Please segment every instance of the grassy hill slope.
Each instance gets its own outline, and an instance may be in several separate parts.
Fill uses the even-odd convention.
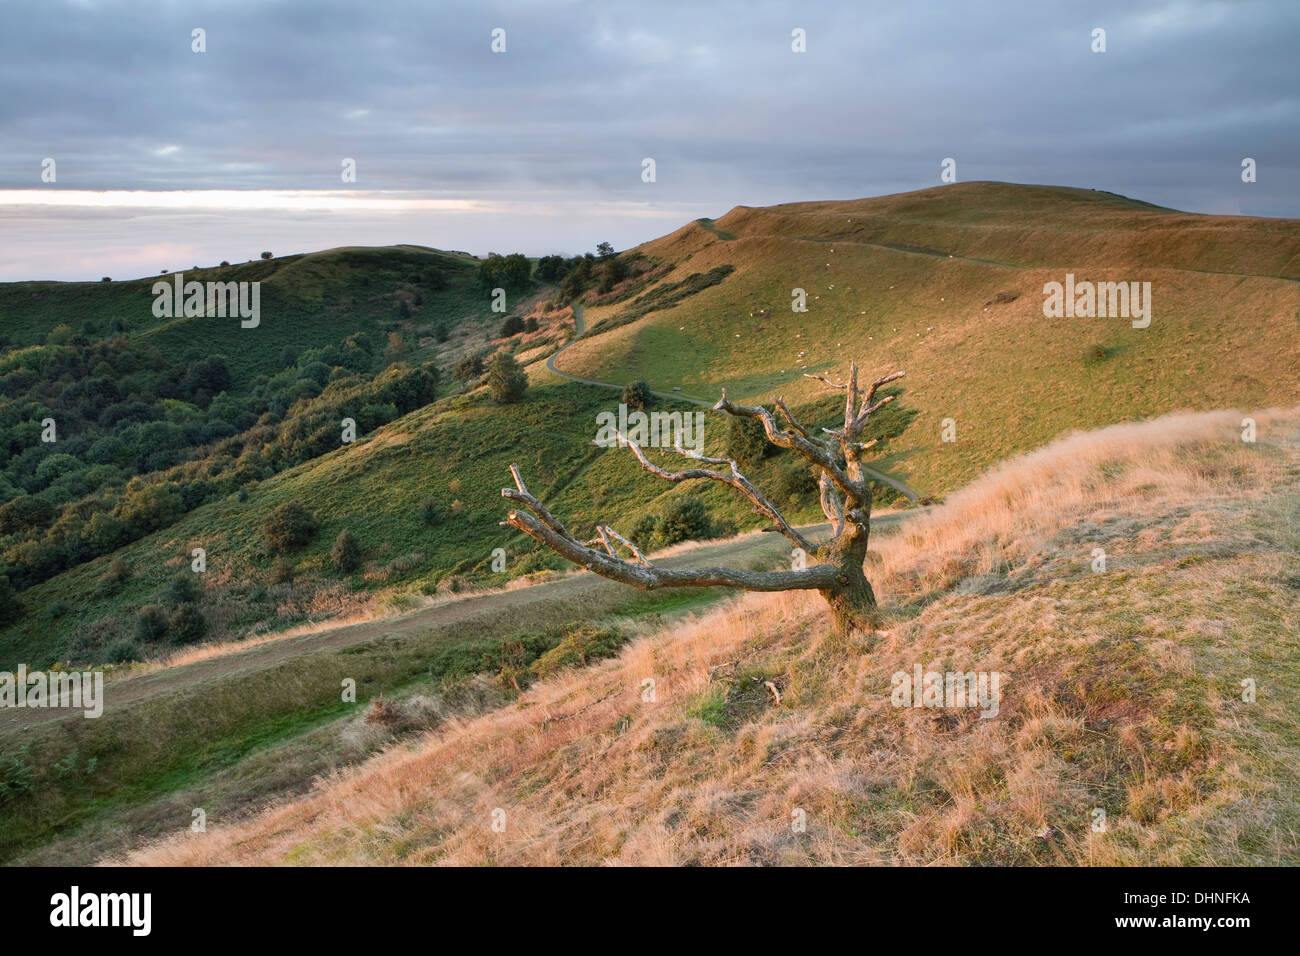
[[[0,284],[0,333],[17,346],[31,345],[61,324],[92,340],[116,334],[115,322],[128,334],[141,337],[167,354],[225,355],[239,384],[280,370],[280,352],[337,343],[356,332],[408,331],[444,320],[454,325],[488,314],[488,304],[478,284],[478,262],[471,256],[416,246],[346,247],[232,265],[183,270],[185,282],[261,282],[261,324],[255,329],[240,329],[238,319],[154,317],[152,286],[157,281],[174,282],[174,273],[111,283],[25,282]],[[405,322],[397,315],[401,300],[426,299]]]
[[[127,859],[143,864],[1199,864],[1279,864],[1300,860],[1300,708],[1296,707],[1300,590],[1293,559],[1300,542],[1300,412],[1250,412],[1260,425],[1256,444],[1240,441],[1241,411],[1178,415],[1071,436],[996,470],[878,543],[872,566],[886,616],[885,631],[845,638],[829,631],[820,599],[807,595],[749,595],[732,605],[635,641],[613,660],[560,673],[527,689],[516,704],[471,719],[453,720],[245,823],[177,836]],[[901,707],[894,698],[895,674],[926,670],[999,673],[998,707],[988,718],[971,707]],[[638,692],[646,676],[656,681],[653,701]],[[506,814],[502,833],[491,826],[498,807]],[[1098,547],[1108,553],[1104,571],[1094,564]],[[1255,681],[1257,697],[1242,696],[1246,679]]]
[[[1187,215],[1110,194],[1075,189],[971,183],[873,199],[736,209],[716,221],[695,222],[635,250],[657,266],[634,290],[587,298],[587,328],[599,330],[569,347],[558,363],[568,373],[620,384],[644,377],[655,390],[714,400],[722,387],[744,402],[783,396],[803,415],[830,424],[835,396],[804,373],[842,377],[853,358],[869,373],[907,369],[891,424],[887,469],[923,494],[944,495],[997,462],[1069,430],[1154,416],[1176,409],[1300,403],[1300,226],[1294,221]],[[670,486],[640,472],[625,451],[591,449],[597,412],[616,409],[618,393],[561,381],[542,362],[563,336],[567,312],[543,314],[543,330],[511,344],[528,362],[533,389],[521,405],[501,410],[480,391],[418,410],[359,441],[249,488],[246,498],[213,502],[120,553],[134,573],[119,595],[82,602],[110,562],[103,558],[24,592],[34,612],[0,635],[0,659],[45,664],[58,659],[90,660],[129,629],[140,604],[154,599],[194,546],[208,547],[214,572],[204,579],[204,606],[218,639],[300,622],[386,600],[398,608],[467,574],[487,576],[493,548],[507,549],[509,577],[563,565],[498,527],[509,463],[518,461],[533,490],[578,528],[606,519],[622,530],[680,497],[699,493],[718,519],[751,528],[755,519],[726,489]],[[421,308],[462,316],[475,337],[422,345],[414,358],[444,360],[488,344],[498,317],[482,312],[469,258],[410,247],[387,250],[340,250],[233,267],[237,277],[260,270],[302,313],[289,323],[297,346],[335,340],[363,321],[389,322],[406,280],[443,275],[448,285]],[[1044,319],[1042,286],[1070,272],[1082,279],[1151,282],[1155,313],[1149,329],[1133,329],[1126,319]],[[260,543],[260,524],[273,507],[294,498],[307,505],[322,525],[314,541],[294,558],[294,581],[272,582],[272,560]],[[356,574],[338,575],[329,568],[329,545],[345,527],[359,536],[366,562]],[[142,330],[162,342],[218,333],[200,319]],[[60,294],[118,299],[127,283],[60,289]],[[27,290],[0,286],[0,317],[10,323]],[[418,504],[431,496],[444,511],[436,526],[420,522]],[[727,423],[713,416],[705,430],[711,452],[721,448]],[[233,330],[238,341],[275,330],[269,311],[259,330]],[[789,311],[794,287],[807,290],[808,313]],[[805,497],[794,516],[815,521],[816,503]],[[776,462],[755,472],[761,486],[771,488]],[[956,442],[939,440],[947,419],[955,424]],[[337,324],[326,337],[310,314]],[[249,375],[265,356],[243,358]]]
[[[677,304],[579,343],[566,353],[562,367],[573,374],[615,381],[644,376],[656,390],[680,385],[684,393],[713,400],[724,386],[734,398],[808,400],[823,388],[803,373],[842,377],[852,359],[873,373],[907,369],[903,401],[918,417],[894,450],[908,459],[902,473],[922,492],[942,495],[1008,455],[1048,440],[1064,430],[1157,415],[1172,409],[1300,402],[1300,222],[1190,215],[1096,191],[993,183],[967,183],[872,199],[735,209],[714,222],[694,223],[639,248],[645,256],[673,267],[659,281],[662,286],[730,264],[737,271]],[[1136,330],[1126,318],[1043,318],[1043,285],[1071,272],[1080,280],[1151,282],[1154,309],[1150,328]],[[588,308],[589,327],[618,315],[624,305]],[[794,288],[806,289],[808,313],[790,311]],[[943,419],[956,422],[956,443],[939,441]]]

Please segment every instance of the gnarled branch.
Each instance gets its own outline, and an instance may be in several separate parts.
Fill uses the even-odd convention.
[[[685,457],[707,464],[724,464],[730,467],[730,474],[701,468],[688,469],[677,472],[670,472],[655,465],[649,460],[638,444],[618,433],[619,442],[629,446],[643,468],[661,478],[674,483],[698,479],[719,481],[739,490],[755,505],[757,511],[774,521],[779,531],[798,547],[808,551],[812,550],[812,546],[805,537],[791,526],[785,518],[740,471],[737,463],[733,459],[707,457],[697,452],[685,450],[679,444],[672,450]]]
[[[735,405],[724,392],[714,408],[736,417],[758,419],[770,444],[792,451],[819,470],[819,501],[835,532],[828,546],[817,550],[745,476],[734,459],[709,457],[676,445],[671,451],[704,465],[725,466],[725,471],[700,466],[671,472],[652,463],[640,445],[619,433],[619,442],[629,446],[643,469],[672,483],[699,479],[722,482],[742,493],[782,534],[807,554],[815,553],[822,563],[796,570],[753,572],[717,567],[689,570],[668,569],[652,564],[637,546],[604,523],[596,524],[596,537],[585,543],[578,540],[528,491],[517,466],[510,465],[516,488],[502,488],[502,496],[522,504],[523,510],[511,510],[503,524],[523,532],[571,562],[610,579],[645,590],[669,587],[726,587],[754,591],[818,590],[825,599],[837,628],[871,627],[876,617],[876,598],[864,571],[869,535],[872,489],[864,473],[899,487],[897,482],[873,472],[862,463],[860,456],[876,442],[858,440],[870,416],[893,399],[874,400],[878,388],[903,376],[901,371],[876,380],[864,391],[859,388],[857,364],[853,364],[846,385],[809,375],[846,392],[843,429],[822,429],[827,438],[814,437],[800,424],[781,397],[775,405],[790,427],[782,428],[767,407]],[[636,561],[619,557],[615,542],[630,550]],[[779,692],[769,683],[769,689],[779,702]]]
[[[567,534],[561,534],[535,514],[541,504],[529,494],[503,488],[503,496],[521,502],[528,511],[511,510],[503,523],[521,531],[572,562],[604,577],[644,590],[653,590],[666,587],[727,587],[753,591],[822,590],[836,587],[841,572],[834,566],[827,563],[795,571],[750,572],[720,567],[686,570],[671,569],[633,563],[587,546]]]
[[[728,400],[724,389],[721,398],[714,408],[737,417],[757,418],[763,426],[767,438],[773,444],[794,452],[825,472],[841,491],[847,496],[856,497],[864,493],[865,489],[847,475],[838,463],[828,447],[819,441],[813,440],[790,429],[784,430],[780,429],[770,411],[760,406],[756,407],[737,405]]]
[[[822,510],[832,525],[832,536],[837,536],[842,529],[844,518],[844,507],[843,502],[824,473],[819,478],[819,499]]]

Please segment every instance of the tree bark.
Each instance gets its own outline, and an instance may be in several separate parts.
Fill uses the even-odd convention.
[[[858,388],[856,365],[852,365],[848,384],[820,380],[847,392],[843,429],[823,429],[827,438],[814,438],[796,420],[782,400],[775,403],[791,427],[782,429],[768,408],[733,405],[724,394],[714,408],[734,416],[758,418],[770,443],[792,451],[819,469],[821,506],[832,523],[832,540],[813,554],[814,548],[742,473],[734,460],[708,457],[676,447],[673,451],[701,463],[730,466],[726,472],[697,467],[671,473],[651,463],[638,445],[620,435],[646,471],[671,482],[710,480],[725,483],[752,501],[756,512],[770,518],[778,531],[820,563],[789,571],[749,572],[717,567],[694,570],[665,569],[653,565],[635,545],[606,524],[596,525],[597,538],[585,543],[576,539],[527,489],[517,466],[510,466],[516,489],[503,488],[502,496],[521,503],[529,511],[510,511],[504,524],[516,528],[572,562],[602,576],[646,591],[664,587],[728,587],[754,591],[817,590],[828,604],[835,629],[845,634],[855,628],[874,631],[879,623],[877,600],[864,568],[868,549],[872,493],[860,456],[876,442],[858,440],[871,414],[893,399],[892,395],[872,404],[878,388],[904,375],[901,371],[874,381],[864,392]],[[627,548],[636,560],[631,562],[616,555],[615,542]]]
[[[874,591],[864,571],[869,539],[869,523],[846,520],[841,531],[826,549],[825,564],[836,569],[834,586],[819,591],[830,607],[836,629],[845,634],[854,628],[873,631],[878,625],[878,607]]]

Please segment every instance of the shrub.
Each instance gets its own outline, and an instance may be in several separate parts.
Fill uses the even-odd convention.
[[[546,679],[565,668],[582,666],[614,655],[627,640],[627,636],[615,628],[598,628],[586,623],[566,627],[558,644],[542,654],[530,664],[530,669],[537,678]]]
[[[530,316],[525,318],[523,324],[523,331],[526,333],[530,333],[537,332],[539,328],[538,318]]]
[[[650,546],[653,541],[657,525],[657,518],[652,514],[644,514],[629,528],[629,538],[640,547],[645,548]]]
[[[488,365],[486,379],[493,400],[500,404],[509,404],[517,402],[523,397],[528,384],[527,375],[512,355],[504,351],[498,351],[492,358]]]
[[[111,277],[106,276],[101,278],[101,282],[104,283],[111,283],[112,280]]]
[[[184,514],[184,506],[178,490],[174,484],[140,485],[130,489],[113,514],[122,524],[125,533],[131,539],[136,539],[171,524]]]
[[[729,420],[725,451],[726,457],[733,459],[742,467],[752,467],[760,463],[774,448],[767,440],[763,427],[759,420],[751,418],[733,417]]]
[[[23,607],[17,597],[16,593],[7,576],[0,575],[0,625],[7,625],[17,621],[23,615]]]
[[[194,643],[202,639],[208,633],[208,622],[197,606],[192,603],[178,605],[170,617],[171,641],[175,644],[185,644]]]
[[[709,511],[700,499],[693,497],[682,497],[673,500],[665,507],[658,525],[658,541],[665,546],[688,540],[700,540],[713,536],[713,524]]]
[[[22,495],[0,506],[0,534],[12,534],[43,529],[53,522],[57,513],[55,506],[45,499],[29,495]]]
[[[622,391],[621,402],[627,406],[629,410],[635,409],[642,410],[649,408],[652,402],[652,396],[648,385],[643,379],[627,384]]]
[[[123,583],[130,577],[131,571],[130,567],[121,557],[114,557],[110,562],[103,576],[104,579],[112,580],[118,583]]]
[[[114,594],[121,590],[125,582],[129,579],[131,572],[129,566],[119,557],[114,557],[105,572],[99,576],[93,591],[97,596],[105,596]]]
[[[0,805],[33,789],[35,782],[35,773],[33,767],[27,760],[28,743],[16,752],[0,754]]]
[[[506,256],[490,253],[487,259],[480,263],[480,281],[483,288],[488,289],[499,287],[510,289],[522,289],[528,284],[531,271],[531,264],[523,254],[516,253]]]
[[[442,517],[441,510],[436,500],[432,497],[428,497],[419,504],[418,513],[420,523],[426,526],[432,526],[438,524]]]
[[[453,368],[452,374],[459,381],[467,383],[483,375],[484,365],[482,357],[476,354],[465,356],[457,362]]]
[[[273,510],[263,523],[263,532],[271,549],[278,552],[288,552],[301,548],[311,541],[318,529],[317,522],[311,514],[302,504],[295,500],[283,503]]]
[[[168,620],[162,608],[155,604],[147,604],[140,608],[135,621],[134,634],[136,642],[151,643],[161,640],[168,633]]]
[[[334,569],[341,573],[349,573],[356,570],[361,564],[362,554],[360,545],[356,537],[349,530],[344,529],[337,537],[331,550],[331,559]]]
[[[524,324],[521,318],[516,315],[510,315],[504,320],[499,333],[500,337],[507,338],[512,337],[524,331]]]
[[[201,595],[201,591],[195,579],[193,572],[185,572],[172,578],[164,588],[160,596],[161,604],[173,608],[183,604],[197,601]]]
[[[268,251],[263,251],[260,255],[261,259],[266,260],[270,260],[273,256],[272,252]]]
[[[136,644],[129,639],[119,638],[110,644],[104,651],[104,662],[109,663],[123,663],[141,660],[141,654]]]
[[[93,554],[104,554],[109,553],[126,542],[126,533],[121,523],[106,512],[95,512],[82,530],[82,538]]]
[[[770,487],[772,500],[779,505],[800,508],[817,500],[818,485],[811,468],[800,460],[790,457],[783,457],[774,469]]]

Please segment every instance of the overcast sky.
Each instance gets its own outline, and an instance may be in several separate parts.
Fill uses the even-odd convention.
[[[940,161],[954,157],[959,178],[1093,187],[1189,211],[1300,217],[1300,10],[1298,2],[1022,2],[699,2],[388,2],[381,0],[186,3],[11,0],[0,7],[0,279],[134,277],[179,268],[353,244],[413,243],[475,252],[576,253],[607,239],[621,249],[739,205],[863,197],[939,185]],[[1241,182],[1242,158],[1257,160],[1258,182]],[[356,183],[341,182],[342,159],[356,159]],[[806,53],[791,51],[793,29],[806,30]],[[192,52],[194,28],[206,30],[206,53]],[[656,182],[641,181],[645,157],[656,160]],[[491,51],[493,29],[505,29],[505,53]],[[56,182],[41,182],[44,159],[54,158]],[[1106,53],[1091,52],[1097,27],[1105,29]]]

